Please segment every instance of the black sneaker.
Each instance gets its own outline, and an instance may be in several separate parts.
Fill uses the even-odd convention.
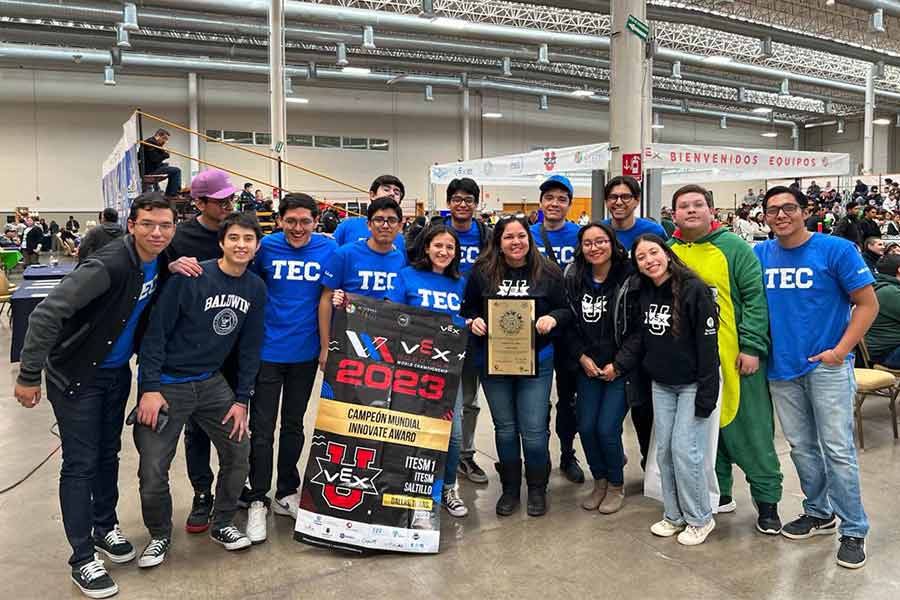
[[[225,549],[231,551],[244,549],[251,546],[251,541],[245,534],[232,525],[228,525],[220,528],[212,528],[210,531],[210,538],[214,541],[225,547]]]
[[[836,530],[836,519],[834,515],[824,519],[803,514],[795,520],[783,526],[781,532],[786,538],[798,540],[810,538],[815,535],[822,535],[833,534]]]
[[[188,533],[202,533],[208,530],[209,526],[210,515],[213,509],[214,497],[210,492],[204,492],[202,493],[195,493],[191,511],[187,519],[185,528]]]
[[[736,511],[737,505],[732,496],[722,495],[720,498],[718,508],[718,513],[730,513]]]
[[[459,461],[458,472],[474,483],[484,484],[488,482],[488,476],[475,461],[473,457],[463,458]]]
[[[573,483],[580,484],[584,483],[585,479],[584,473],[579,463],[578,459],[574,456],[561,456],[560,469],[568,480]]]
[[[157,538],[151,540],[145,548],[138,560],[138,567],[143,568],[147,568],[156,566],[162,563],[165,559],[167,551],[170,546],[171,542],[170,538]]]
[[[94,536],[94,546],[95,550],[103,553],[114,563],[120,564],[129,562],[135,558],[136,554],[134,547],[125,537],[117,524],[106,535],[102,537]]]
[[[81,590],[83,594],[91,598],[106,598],[114,595],[118,593],[118,588],[106,570],[103,561],[95,559],[78,567],[73,567],[71,576],[73,582]]]
[[[769,535],[776,535],[782,531],[782,525],[777,508],[777,504],[773,503],[766,503],[758,502],[757,506],[759,514],[756,527],[759,532]]]
[[[862,567],[866,564],[865,542],[864,538],[860,538],[848,536],[842,536],[840,539],[840,547],[837,554],[837,564],[843,567],[851,569],[857,569]]]

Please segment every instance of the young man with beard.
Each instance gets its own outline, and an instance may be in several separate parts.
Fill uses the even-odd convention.
[[[716,463],[716,471],[720,492],[719,513],[733,512],[736,507],[733,497],[733,465],[737,464],[745,473],[758,511],[757,530],[765,534],[776,535],[782,529],[777,507],[782,495],[782,475],[774,444],[774,415],[766,378],[766,360],[768,353],[768,312],[760,265],[751,248],[743,239],[713,221],[712,198],[706,189],[697,185],[686,185],[675,192],[672,200],[675,222],[679,228],[669,243],[675,253],[713,290],[719,313],[718,345],[722,378],[720,425]]]
[[[368,217],[364,216],[345,218],[338,226],[334,233],[334,240],[341,246],[368,239],[371,234]],[[399,205],[405,196],[405,188],[403,184],[397,177],[390,175],[382,175],[375,179],[370,186],[369,195],[370,204],[376,198],[389,196],[394,198]],[[402,228],[398,227],[394,242],[398,250],[406,257],[406,249],[404,241],[400,232]]]
[[[195,176],[191,183],[191,195],[199,213],[195,218],[189,219],[179,224],[171,244],[167,250],[168,268],[163,275],[178,274],[188,277],[198,277],[204,272],[199,263],[223,257],[219,238],[219,230],[223,220],[233,211],[233,203],[237,188],[231,184],[228,174],[218,169],[208,169]],[[214,479],[210,466],[211,444],[205,432],[191,418],[185,426],[185,457],[188,475],[194,490],[193,505],[185,526],[188,533],[202,533],[207,531],[214,499],[211,491]],[[237,366],[235,357],[229,357],[223,368],[223,375],[233,391],[236,385]]]
[[[861,500],[859,473],[853,433],[855,384],[852,352],[878,314],[878,302],[872,285],[874,278],[854,246],[843,239],[809,232],[804,227],[808,199],[803,195],[781,185],[768,190],[763,204],[766,218],[776,237],[753,248],[761,263],[767,295],[772,346],[768,368],[769,388],[805,495],[801,517],[783,526],[781,534],[790,539],[806,539],[815,535],[832,534],[836,528],[835,512],[841,520],[841,536],[836,563],[847,568],[861,568],[866,562],[864,539],[870,527]]]
[[[287,194],[280,202],[279,213],[283,231],[264,237],[252,268],[263,279],[269,293],[265,311],[265,331],[255,397],[250,406],[251,449],[250,454],[250,484],[247,534],[253,544],[265,541],[267,535],[266,514],[270,503],[274,513],[296,519],[301,481],[297,466],[304,446],[303,421],[317,371],[320,348],[317,311],[321,290],[322,267],[338,247],[335,241],[322,234],[314,233],[319,218],[319,208],[315,200],[306,194]],[[280,412],[281,416],[277,465],[277,483],[273,501],[267,497],[272,482],[275,427]]]
[[[140,455],[138,475],[143,519],[151,538],[139,559],[138,567],[147,568],[161,564],[165,559],[172,540],[172,501],[169,488],[169,469],[184,425],[192,418],[214,443],[219,457],[219,471],[210,538],[229,550],[246,549],[252,542],[232,524],[239,496],[249,470],[249,446],[247,418],[247,405],[253,397],[262,341],[266,290],[260,278],[247,270],[256,253],[262,234],[256,218],[245,213],[233,213],[224,219],[219,234],[223,258],[200,262],[201,274],[196,277],[176,275],[167,282],[153,311],[140,351],[139,401],[133,439]],[[239,353],[239,369],[235,393],[219,371],[234,347]],[[167,422],[159,417],[167,414]]]
[[[102,552],[114,563],[130,562],[136,553],[119,528],[117,516],[119,454],[127,399],[131,388],[130,360],[146,326],[149,305],[155,298],[157,275],[161,266],[158,257],[170,242],[175,228],[175,212],[159,193],[147,193],[134,200],[129,213],[128,234],[105,245],[60,282],[31,313],[14,394],[24,407],[33,408],[41,398],[41,372],[46,370],[47,392],[59,429],[63,453],[59,490],[63,524],[73,552],[69,559],[72,580],[87,597],[106,598],[119,591],[94,551]]]
[[[540,185],[540,205],[544,216],[543,223],[532,225],[530,229],[539,251],[563,270],[573,262],[575,249],[578,245],[578,226],[566,219],[574,196],[574,189],[569,179],[561,175],[552,175]],[[581,484],[586,479],[575,455],[574,439],[578,430],[575,411],[576,379],[575,375],[579,367],[577,357],[571,357],[564,342],[554,344],[554,369],[556,377],[557,406],[555,431],[560,441],[561,451],[560,468],[570,482]],[[565,333],[557,333],[557,340],[565,340]]]

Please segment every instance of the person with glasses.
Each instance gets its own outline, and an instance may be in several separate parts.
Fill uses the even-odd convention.
[[[657,223],[648,219],[635,216],[636,211],[640,203],[641,197],[641,186],[637,180],[629,176],[616,176],[608,181],[604,189],[605,206],[609,217],[603,222],[611,226],[616,232],[617,237],[624,247],[630,250],[635,239],[640,235],[647,233],[656,235],[667,240],[666,231]]]
[[[267,536],[266,511],[270,505],[275,514],[296,519],[299,502],[300,475],[297,467],[304,445],[303,421],[317,371],[320,346],[317,311],[321,290],[322,267],[337,248],[336,242],[328,236],[314,232],[318,222],[319,206],[312,197],[301,193],[287,194],[278,204],[282,231],[264,237],[251,269],[263,279],[269,292],[265,311],[265,331],[255,395],[249,409],[251,441],[248,502],[247,535],[253,544],[263,542]],[[280,418],[276,489],[272,501],[267,497],[272,481],[276,422],[279,416],[280,400]]]
[[[718,343],[722,383],[718,441],[715,469],[720,495],[718,513],[732,513],[737,506],[733,498],[733,464],[744,470],[758,514],[756,529],[763,534],[777,535],[782,528],[777,506],[782,496],[782,473],[774,445],[774,414],[765,374],[769,347],[768,311],[759,262],[744,239],[713,220],[713,195],[700,185],[689,184],[680,188],[673,194],[672,205],[678,230],[669,243],[676,255],[713,290],[719,313]]]
[[[782,535],[793,540],[834,533],[839,516],[841,537],[836,564],[848,568],[860,568],[866,563],[865,540],[869,526],[862,502],[853,429],[855,386],[852,352],[878,315],[879,304],[873,287],[874,279],[855,246],[850,241],[805,230],[808,198],[798,191],[782,186],[768,189],[762,207],[776,238],[753,248],[761,264],[768,303],[772,347],[767,371],[771,393],[804,493],[803,515],[782,527]]]
[[[233,524],[239,496],[249,470],[249,438],[247,426],[247,408],[253,397],[264,332],[265,283],[247,268],[257,252],[262,233],[257,219],[248,213],[233,213],[225,218],[218,233],[223,257],[199,263],[203,272],[198,277],[175,275],[166,283],[154,308],[140,348],[139,398],[133,435],[140,458],[138,471],[142,518],[151,538],[137,561],[140,568],[152,568],[165,561],[172,542],[172,501],[169,483],[169,471],[183,427],[191,418],[216,446],[219,462],[216,495],[209,538],[231,552],[251,546],[250,539]],[[220,372],[226,359],[234,351],[239,355],[239,371],[234,392]]]
[[[625,395],[624,378],[604,369],[615,361],[624,332],[624,318],[617,318],[616,302],[624,284],[633,271],[625,250],[619,243],[611,226],[601,223],[592,223],[581,228],[577,235],[574,261],[566,267],[564,274],[567,301],[574,318],[566,343],[569,347],[568,355],[575,361],[577,370],[568,376],[575,378],[577,387],[576,405],[578,430],[594,482],[592,491],[581,504],[585,510],[611,514],[621,509],[624,503],[624,471],[625,457],[622,440],[623,423],[628,407]]]
[[[347,299],[346,294],[351,293],[383,300],[393,288],[398,274],[406,264],[406,258],[393,243],[402,224],[402,208],[393,196],[382,196],[374,199],[368,206],[367,213],[370,235],[368,239],[356,241],[339,247],[325,264],[322,280],[323,289],[320,297],[318,313],[321,348],[319,356],[319,365],[324,370],[327,359],[333,307],[342,305]]]
[[[166,252],[169,267],[163,273],[163,282],[172,274],[178,274],[188,277],[198,277],[203,273],[201,262],[221,258],[222,250],[219,243],[218,232],[222,222],[233,210],[234,197],[238,189],[231,183],[227,173],[217,169],[207,169],[196,175],[191,182],[191,195],[199,213],[195,217],[179,223],[172,242]],[[207,531],[214,500],[212,489],[214,477],[210,464],[211,452],[211,443],[207,435],[193,420],[189,420],[184,430],[185,440],[185,457],[188,475],[194,490],[193,508],[187,518],[185,528],[188,533],[202,533]],[[229,357],[223,368],[223,374],[231,387],[235,388],[237,371],[236,357]]]
[[[466,326],[458,316],[465,287],[465,278],[460,274],[461,244],[455,231],[446,225],[436,224],[427,229],[421,242],[423,247],[422,257],[400,271],[393,288],[388,295],[388,300],[446,314],[460,321],[459,326]],[[449,444],[447,451],[441,496],[441,503],[451,516],[460,518],[468,515],[468,509],[457,491],[457,473],[463,436],[463,405],[464,383],[460,381],[452,416],[452,423]]]
[[[72,581],[87,597],[104,598],[118,593],[118,588],[94,552],[99,552],[115,563],[130,562],[136,551],[119,528],[117,515],[119,454],[127,400],[130,393],[132,377],[129,362],[144,333],[151,303],[156,299],[158,274],[163,267],[159,257],[174,236],[176,213],[158,191],[140,195],[131,203],[126,235],[106,244],[64,278],[31,313],[13,394],[24,407],[33,408],[41,399],[41,373],[46,373],[47,395],[59,427],[62,449],[59,494],[65,532],[73,551],[69,559]]]
[[[574,195],[574,189],[569,179],[561,175],[552,175],[540,185],[540,205],[543,215],[543,222],[531,225],[531,232],[541,254],[562,269],[572,263],[578,244],[579,227],[567,219]],[[575,455],[574,440],[578,430],[576,416],[576,374],[578,366],[578,358],[568,353],[568,335],[559,331],[554,351],[554,369],[556,376],[556,389],[557,395],[555,432],[560,441],[560,469],[569,481],[580,485],[585,480],[584,473]]]
[[[347,217],[339,223],[333,237],[340,247],[345,245],[368,239],[371,234],[367,216]],[[405,187],[401,180],[392,175],[383,175],[376,178],[370,186],[368,198],[371,203],[375,198],[388,196],[393,197],[399,205],[405,196]],[[406,257],[406,246],[398,226],[399,239],[393,240],[398,250]]]
[[[553,369],[553,330],[558,326],[565,326],[572,317],[566,303],[560,269],[541,255],[524,218],[507,216],[499,220],[493,231],[491,242],[486,251],[480,255],[468,277],[461,316],[471,320],[470,329],[473,334],[482,338],[488,334],[486,319],[486,301],[488,297],[499,296],[534,298],[536,304],[535,345],[538,353],[537,377],[486,375],[486,368],[482,373],[482,383],[494,423],[495,439],[499,461],[496,466],[501,478],[502,493],[496,505],[496,513],[501,516],[509,516],[519,508],[523,451],[528,492],[527,511],[530,516],[541,516],[547,512],[546,491],[550,470],[548,418]],[[479,342],[479,354],[483,354],[483,342]]]

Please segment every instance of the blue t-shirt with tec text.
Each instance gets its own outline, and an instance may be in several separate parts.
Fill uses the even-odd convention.
[[[636,218],[635,223],[631,228],[624,230],[615,229],[615,233],[618,241],[622,244],[626,251],[630,254],[634,240],[639,236],[646,233],[654,234],[665,240],[668,236],[662,226],[653,221],[643,218]],[[611,219],[606,219],[602,223],[612,226]]]
[[[577,236],[580,229],[578,225],[570,221],[565,221],[563,227],[558,230],[545,230],[552,249],[556,257],[558,265],[563,268],[574,260],[574,254],[576,246],[578,245]],[[542,255],[547,256],[546,252],[546,248],[541,231],[541,224],[537,223],[531,226],[531,232],[539,251]]]
[[[358,241],[338,248],[327,261],[321,283],[332,290],[341,289],[346,292],[381,299],[385,298],[391,289],[399,271],[406,265],[406,259],[396,248],[386,253],[380,253],[370,249],[366,241]]]
[[[141,264],[144,276],[144,281],[139,298],[122,332],[114,343],[110,352],[101,364],[99,368],[117,368],[127,364],[135,351],[134,342],[134,334],[140,317],[156,290],[157,284],[157,261],[155,258],[149,262]]]
[[[371,235],[368,225],[368,221],[367,217],[350,217],[346,218],[339,223],[333,235],[334,239],[340,247],[346,245],[359,241],[368,240]],[[406,259],[406,251],[404,238],[402,234],[398,234],[394,241],[395,248],[401,252]]]
[[[458,317],[466,284],[465,278],[454,279],[439,273],[418,270],[413,267],[409,266],[402,269],[395,280],[393,289],[388,293],[387,297],[390,301],[424,308],[436,312],[448,314],[459,324],[465,322]]]
[[[468,273],[479,256],[481,249],[481,236],[478,223],[473,219],[471,225],[467,231],[460,231],[453,227],[451,217],[446,217],[444,221],[447,227],[453,230],[459,239],[461,254],[459,269],[461,273]]]

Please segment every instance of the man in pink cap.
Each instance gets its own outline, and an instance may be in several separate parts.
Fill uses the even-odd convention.
[[[218,238],[218,232],[222,222],[233,210],[234,197],[238,190],[231,182],[227,173],[217,169],[207,169],[197,174],[191,182],[191,197],[200,214],[179,224],[172,242],[166,250],[169,272],[194,277],[201,275],[203,271],[200,262],[222,258],[222,251]],[[185,426],[185,452],[188,475],[195,492],[192,508],[187,520],[186,529],[189,533],[202,533],[207,531],[214,498],[211,491],[214,477],[210,465],[211,442],[208,435],[190,419]],[[238,371],[236,358],[233,353],[225,362],[221,373],[234,391]]]

